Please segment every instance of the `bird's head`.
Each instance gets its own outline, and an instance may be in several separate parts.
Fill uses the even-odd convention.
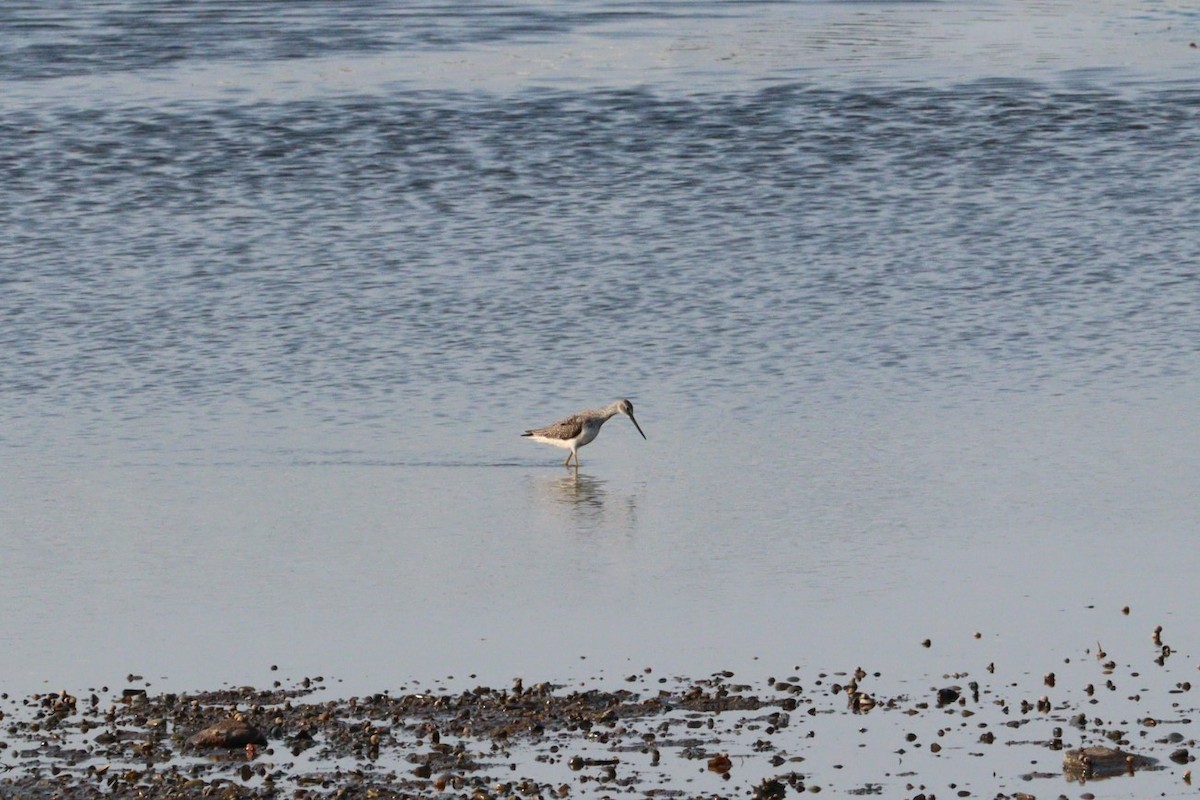
[[[622,414],[628,416],[644,439],[647,438],[634,417],[633,408],[633,404],[627,399],[621,399],[616,402],[617,411]]]

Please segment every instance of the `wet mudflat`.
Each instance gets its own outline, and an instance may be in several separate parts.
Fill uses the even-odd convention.
[[[394,797],[537,798],[646,796],[783,798],[808,793],[918,797],[1071,797],[1190,796],[1198,714],[1190,677],[1198,673],[1191,655],[1174,650],[1156,625],[1137,654],[1108,653],[1101,641],[1074,657],[1061,658],[1040,674],[1005,674],[1002,651],[976,669],[941,674],[887,675],[861,667],[829,671],[796,665],[758,679],[723,671],[701,678],[657,675],[652,667],[569,686],[517,678],[504,687],[407,685],[367,696],[338,697],[336,681],[320,677],[269,679],[269,688],[237,687],[182,693],[159,693],[142,676],[128,675],[118,686],[0,698],[0,797]],[[914,664],[938,645],[929,640],[913,643]],[[988,657],[988,637],[978,634],[981,657]]]

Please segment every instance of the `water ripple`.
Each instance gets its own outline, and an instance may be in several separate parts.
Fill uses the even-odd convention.
[[[1035,85],[987,82],[954,90],[830,91],[794,86],[735,96],[677,99],[645,92],[543,93],[508,99],[427,97],[224,107],[22,112],[3,121],[0,246],[13,255],[0,301],[1,385],[6,396],[91,408],[99,399],[136,409],[211,402],[233,395],[269,410],[294,402],[387,404],[397,394],[435,405],[460,391],[469,395],[589,378],[598,359],[613,366],[619,382],[686,394],[755,390],[782,399],[821,383],[895,382],[899,386],[984,382],[1012,387],[1144,380],[1193,371],[1197,352],[1194,211],[1200,179],[1189,152],[1198,109],[1196,93],[1167,91],[1137,99],[1099,91],[1056,91]]]

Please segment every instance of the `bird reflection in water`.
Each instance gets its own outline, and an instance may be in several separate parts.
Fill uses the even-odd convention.
[[[608,481],[572,470],[570,474],[553,478],[538,478],[531,482],[538,504],[553,515],[566,518],[571,526],[581,530],[602,528],[616,530],[632,530],[636,525],[636,509],[638,502],[636,495],[627,495],[618,489],[614,495],[613,486]]]
[[[580,511],[590,510],[598,513],[603,511],[604,499],[606,492],[604,488],[605,481],[575,471],[569,475],[551,480],[549,485],[553,490],[554,497],[559,502]]]

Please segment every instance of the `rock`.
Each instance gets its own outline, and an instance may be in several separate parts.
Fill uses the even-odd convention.
[[[786,787],[777,779],[767,778],[753,790],[752,797],[756,800],[783,800],[786,796]]]
[[[717,773],[728,773],[732,767],[732,763],[727,754],[721,754],[710,759],[707,766],[708,770]]]
[[[1118,749],[1104,746],[1092,746],[1064,752],[1064,772],[1070,777],[1080,777],[1085,778],[1131,772],[1138,768],[1145,767],[1153,764],[1155,760]]]
[[[244,747],[251,744],[258,745],[265,745],[269,742],[259,730],[242,719],[236,718],[228,718],[198,732],[187,740],[188,745],[198,748],[219,748],[234,749]]]

